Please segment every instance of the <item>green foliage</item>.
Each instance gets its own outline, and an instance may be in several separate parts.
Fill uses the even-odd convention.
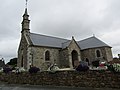
[[[10,62],[6,63],[9,65],[16,66],[17,64],[17,58],[10,59]]]
[[[115,72],[120,72],[120,64],[116,63],[118,64],[113,64],[113,69],[114,67]]]
[[[99,61],[93,61],[92,64],[93,66],[98,67],[99,65]]]
[[[113,65],[107,65],[109,71],[110,71],[114,72],[114,68]]]
[[[109,71],[116,72],[120,72],[120,64],[116,63],[109,65],[107,65]]]

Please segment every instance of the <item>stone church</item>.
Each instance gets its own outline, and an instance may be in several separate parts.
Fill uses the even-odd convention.
[[[113,59],[111,50],[111,46],[107,45],[107,44],[100,40],[96,37],[95,36],[84,39],[85,40],[77,41],[75,40],[73,36],[71,40],[50,36],[38,34],[32,33],[31,32],[29,27],[30,23],[29,16],[26,7],[23,17],[22,25],[21,38],[18,50],[18,67],[22,67],[26,69],[27,71],[31,66],[35,66],[41,69],[42,70],[47,70],[50,65],[55,63],[57,64],[59,68],[68,68],[72,69],[81,61],[85,61],[89,64],[87,65],[92,65],[92,62],[95,61],[99,60],[100,61],[105,61],[107,62],[112,60]]]

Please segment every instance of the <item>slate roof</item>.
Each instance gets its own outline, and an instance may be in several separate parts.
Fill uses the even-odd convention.
[[[79,41],[78,40],[78,44],[82,50],[90,48],[101,47],[105,47],[103,46],[111,47],[99,39],[94,36],[89,38]]]
[[[65,48],[70,44],[71,40],[66,41],[68,42],[63,42],[62,45],[63,50]]]
[[[30,38],[33,45],[38,46],[45,46],[49,47],[62,48],[66,48],[69,44],[71,40],[59,38],[50,36],[42,35],[40,34],[30,33]],[[79,46],[81,49],[82,50],[90,48],[101,47],[105,46],[110,47],[110,46],[105,43],[94,36],[89,38],[88,38],[77,42]]]
[[[69,40],[55,37],[43,35],[40,34],[30,33],[30,38],[33,44],[33,45],[40,46],[47,46],[52,47],[61,48],[62,47],[62,43],[69,41]]]

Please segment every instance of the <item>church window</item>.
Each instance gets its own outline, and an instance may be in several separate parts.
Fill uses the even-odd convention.
[[[51,52],[47,51],[45,53],[45,61],[49,61],[50,59],[50,53]]]
[[[101,57],[100,50],[96,50],[96,55],[97,57]]]
[[[21,67],[23,67],[23,57],[22,55],[21,63]]]

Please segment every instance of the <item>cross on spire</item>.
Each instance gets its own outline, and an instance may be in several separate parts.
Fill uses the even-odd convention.
[[[26,9],[27,7],[28,0],[26,0]]]

